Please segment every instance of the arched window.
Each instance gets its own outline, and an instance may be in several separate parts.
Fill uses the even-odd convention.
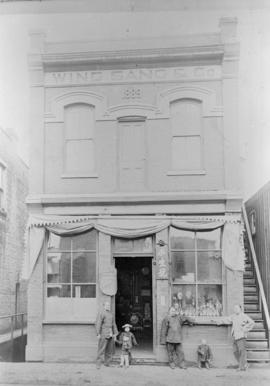
[[[93,173],[96,169],[95,156],[94,133],[95,119],[94,108],[92,105],[81,103],[75,103],[65,107],[64,112],[64,134],[65,138],[64,161],[64,173],[69,175],[82,176]]]
[[[171,118],[172,136],[171,150],[172,158],[172,170],[181,172],[182,171],[197,171],[202,170],[203,166],[202,143],[201,127],[202,123],[202,102],[194,99],[181,99],[172,102],[170,105]]]

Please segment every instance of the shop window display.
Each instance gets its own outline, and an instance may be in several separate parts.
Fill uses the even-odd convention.
[[[172,304],[179,309],[180,313],[186,316],[208,316],[210,317],[222,315],[222,286],[223,282],[222,275],[221,242],[221,230],[219,229],[209,232],[198,232],[184,231],[171,228],[170,238],[172,269],[171,275],[172,283]]]

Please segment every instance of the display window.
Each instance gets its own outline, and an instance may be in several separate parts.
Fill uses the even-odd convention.
[[[170,233],[171,276],[172,290],[172,305],[179,309],[180,313],[186,316],[218,316],[222,315],[223,309],[222,293],[223,285],[223,268],[221,252],[221,228],[207,232],[199,232],[187,231],[171,228]]]
[[[58,320],[66,319],[70,320],[75,319],[85,319],[90,317],[89,310],[85,309],[85,306],[96,309],[95,305],[96,301],[96,231],[94,230],[80,235],[70,237],[68,236],[61,237],[50,232],[48,238],[46,260],[46,317]]]

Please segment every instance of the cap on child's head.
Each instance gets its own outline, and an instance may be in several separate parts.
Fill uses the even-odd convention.
[[[129,327],[127,328],[132,328],[132,325],[128,324],[126,324],[121,327],[124,328]]]

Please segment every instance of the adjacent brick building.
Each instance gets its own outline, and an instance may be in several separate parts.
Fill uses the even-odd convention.
[[[20,281],[20,277],[25,251],[25,232],[28,215],[25,200],[28,193],[28,167],[18,154],[17,149],[17,138],[13,131],[0,128],[0,302],[1,306],[0,311],[1,316],[17,313],[26,312],[26,283]]]

